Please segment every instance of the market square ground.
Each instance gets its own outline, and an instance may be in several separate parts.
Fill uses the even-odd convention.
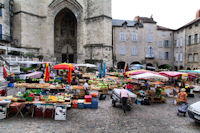
[[[66,132],[73,133],[112,133],[110,132],[119,133],[117,132],[131,133],[135,132],[140,133],[200,133],[200,124],[196,123],[191,119],[187,116],[188,117],[177,117],[177,106],[173,105],[173,98],[168,98],[166,104],[153,104],[149,106],[145,106],[139,105],[134,104],[134,109],[130,112],[125,115],[121,108],[113,108],[111,104],[111,99],[107,96],[106,101],[99,101],[99,108],[95,110],[93,109],[70,109],[67,113],[67,121],[56,121],[52,119],[42,118],[32,118],[28,117],[22,118],[20,116],[16,117],[13,117],[0,121],[0,132],[4,133],[7,132],[41,132],[62,133]],[[200,100],[200,94],[196,94],[194,98],[189,98],[187,102],[192,103]]]

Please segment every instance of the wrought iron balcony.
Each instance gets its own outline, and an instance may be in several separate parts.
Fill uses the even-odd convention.
[[[11,42],[11,36],[6,35],[2,34],[0,34],[0,41]]]
[[[156,57],[152,56],[146,56],[145,59],[154,59]]]

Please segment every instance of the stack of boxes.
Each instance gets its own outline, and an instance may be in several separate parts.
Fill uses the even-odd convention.
[[[80,109],[84,109],[84,100],[79,99],[78,102],[78,108]]]
[[[97,109],[98,107],[98,99],[97,95],[92,95],[94,96],[89,95],[85,95],[84,100],[81,99],[77,100],[73,100],[73,108],[77,108],[81,109],[86,108]]]
[[[98,98],[97,97],[93,97],[92,100],[92,109],[97,109],[98,107]]]
[[[92,106],[92,102],[91,104],[92,100],[92,96],[90,95],[85,95],[84,108],[91,108]]]
[[[78,100],[73,100],[73,108],[78,108]]]

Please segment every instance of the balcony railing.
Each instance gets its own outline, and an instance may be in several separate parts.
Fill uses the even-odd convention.
[[[156,57],[152,56],[146,56],[145,59],[154,59]]]
[[[0,41],[11,42],[11,36],[6,35],[2,34],[0,34]]]

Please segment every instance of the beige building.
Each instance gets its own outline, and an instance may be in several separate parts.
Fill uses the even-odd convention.
[[[14,0],[14,30],[13,38],[15,41],[15,46],[21,48],[32,49],[37,54],[44,55],[46,60],[50,60],[59,62],[82,63],[88,62],[89,63],[100,63],[106,60],[107,66],[112,66],[112,29],[111,6],[111,0],[45,0]]]
[[[199,37],[200,33],[200,10],[199,10],[196,15],[196,18],[192,21],[184,26],[182,27],[185,29],[186,45],[186,56],[185,54],[186,61],[185,63],[187,68],[185,69],[193,69],[191,70],[195,69],[200,68],[200,64],[199,60],[200,54],[200,45],[199,47],[200,41]]]
[[[136,17],[134,21],[126,20],[113,20],[113,50],[114,64],[119,68],[124,68],[124,65],[127,64],[131,65],[132,64],[140,64],[144,65],[148,68],[149,66],[150,70],[152,67],[156,68],[160,67],[161,68],[165,67],[165,65],[169,65],[173,67],[173,46],[171,42],[173,41],[173,30],[163,27],[157,25],[153,18],[141,17]]]
[[[186,47],[185,42],[186,44],[185,39],[186,41],[185,36],[185,29],[183,28],[179,28],[178,30],[174,31],[174,68],[175,70],[182,69],[186,69],[185,66],[186,68],[185,61],[186,61],[185,58],[186,55],[185,52]]]

